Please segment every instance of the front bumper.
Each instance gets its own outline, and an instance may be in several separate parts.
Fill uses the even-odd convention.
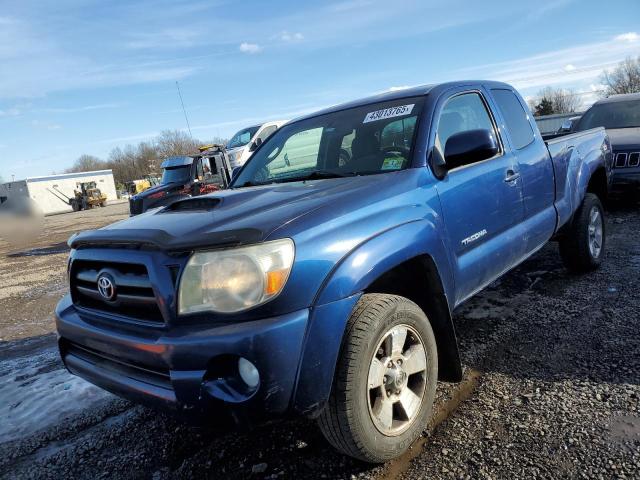
[[[195,412],[209,412],[216,407],[226,407],[238,419],[240,415],[251,422],[260,421],[263,417],[284,414],[289,408],[294,388],[309,316],[307,309],[267,319],[223,325],[187,325],[170,329],[139,329],[88,313],[74,306],[68,294],[56,307],[56,319],[61,357],[69,371],[113,393],[136,402],[176,410],[187,410]],[[232,370],[240,356],[254,363],[260,374],[260,382],[257,388],[249,392],[238,387],[238,378],[234,378]]]
[[[628,169],[614,169],[612,174],[611,189],[614,192],[624,191],[636,187],[640,187],[640,168],[636,168],[631,171]]]

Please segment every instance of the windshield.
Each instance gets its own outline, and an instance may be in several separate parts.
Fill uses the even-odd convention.
[[[424,97],[413,97],[348,109],[288,124],[276,131],[250,159],[233,183],[235,187],[302,180],[382,173],[404,169],[410,165],[415,141],[416,124],[424,102]]]
[[[234,135],[225,147],[228,149],[241,147],[247,145],[259,129],[261,127],[258,125],[241,130]]]
[[[582,116],[577,127],[578,131],[586,130],[592,128],[599,127],[603,127],[607,129],[626,128],[640,127],[640,100],[633,100],[631,101],[622,101],[602,104],[593,106]]]
[[[162,184],[175,183],[185,183],[189,181],[190,177],[191,165],[187,165],[183,166],[164,168],[161,182]]]

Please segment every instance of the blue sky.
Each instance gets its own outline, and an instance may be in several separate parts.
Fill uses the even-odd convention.
[[[326,106],[393,88],[465,78],[482,78],[509,81],[528,97],[547,85],[575,88],[587,104],[595,99],[600,73],[630,55],[640,55],[640,1],[543,0],[531,1],[474,0],[395,1],[352,0],[320,2],[280,1],[263,2],[195,1],[0,0],[0,176],[7,180],[47,174],[68,168],[82,152],[106,158],[111,148],[151,138],[163,129],[186,129],[174,82],[179,81],[194,136],[203,139],[215,136],[229,136],[237,129],[266,119],[289,118]]]

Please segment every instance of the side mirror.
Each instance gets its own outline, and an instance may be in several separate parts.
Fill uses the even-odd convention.
[[[572,120],[565,120],[560,127],[557,132],[558,133],[570,132],[572,130],[573,122]]]
[[[445,147],[445,161],[447,170],[481,161],[492,157],[499,152],[499,147],[496,139],[491,131],[484,129],[477,129],[460,132],[453,135],[447,140]]]
[[[231,176],[231,180],[233,181],[237,176],[241,168],[241,166],[237,166],[232,169]]]
[[[252,152],[256,150],[262,143],[262,140],[259,136],[251,145],[249,149],[250,152]]]

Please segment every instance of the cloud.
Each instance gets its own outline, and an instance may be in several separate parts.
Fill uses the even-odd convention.
[[[580,85],[585,87],[597,80],[603,71],[614,67],[628,56],[636,54],[638,46],[633,42],[628,41],[622,42],[618,39],[624,34],[609,39],[546,52],[523,58],[461,69],[455,72],[448,72],[449,76],[475,77],[479,76],[504,81],[512,84],[520,90],[543,87],[549,85]]]
[[[303,34],[299,32],[294,33],[290,33],[286,30],[281,32],[279,36],[280,40],[281,40],[285,42],[292,42],[301,41],[305,38]]]
[[[94,54],[82,50],[82,42],[65,38],[58,38],[58,33],[50,33],[35,23],[15,18],[2,17],[0,25],[0,64],[4,70],[12,75],[0,75],[0,98],[20,98],[39,97],[57,91],[139,84],[180,79],[193,74],[201,68],[196,64],[188,65],[178,60],[172,63],[153,61],[120,55],[109,57],[95,43],[88,44],[96,49]]]
[[[0,117],[19,116],[22,112],[22,110],[16,107],[11,107],[9,108],[4,110],[0,110]]]
[[[200,29],[176,28],[167,28],[159,31],[130,33],[131,39],[125,43],[125,46],[132,49],[153,49],[157,48],[170,49],[178,49],[191,47],[208,43],[208,32]]]
[[[239,50],[244,53],[251,54],[256,54],[262,51],[263,49],[260,45],[253,43],[244,42],[239,45]]]
[[[621,34],[615,37],[615,40],[619,41],[634,42],[639,40],[640,39],[640,35],[638,33],[634,32],[629,32],[627,33]]]
[[[118,108],[123,104],[113,103],[108,103],[106,104],[100,104],[81,106],[77,107],[55,108],[43,108],[38,110],[39,112],[48,113],[73,113],[90,111],[97,110]]]
[[[44,128],[44,129],[53,131],[54,130],[58,130],[62,128],[62,126],[58,124],[50,123],[37,120],[32,120],[31,124],[33,127],[40,128]]]

